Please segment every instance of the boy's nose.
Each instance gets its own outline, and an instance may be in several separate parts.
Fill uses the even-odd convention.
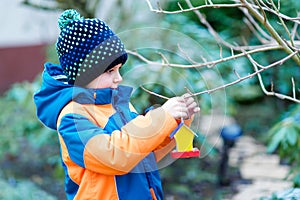
[[[118,72],[117,71],[115,78],[114,77],[114,82],[117,83],[121,82],[123,79],[120,73]]]

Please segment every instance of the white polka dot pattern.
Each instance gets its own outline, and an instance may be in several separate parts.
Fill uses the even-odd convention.
[[[64,72],[68,78],[68,83],[74,84],[75,80],[82,76],[86,79],[94,80],[87,77],[85,73],[90,72],[87,74],[93,76],[90,78],[95,78],[99,75],[104,72],[107,67],[117,59],[121,57],[120,62],[125,63],[127,56],[123,43],[104,22],[98,19],[84,19],[82,18],[78,20],[69,21],[69,24],[62,29],[56,44],[57,53],[61,64],[64,69]],[[88,83],[88,80],[84,80],[85,84]],[[94,75],[92,74],[98,72],[100,73]]]

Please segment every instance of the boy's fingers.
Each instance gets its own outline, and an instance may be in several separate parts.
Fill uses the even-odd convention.
[[[175,103],[174,108],[178,109],[177,108],[180,110],[180,109],[184,109],[187,108],[186,104],[182,102],[176,102],[176,105]]]
[[[194,102],[196,101],[191,97],[186,99],[185,98],[185,102],[187,106],[188,106]]]
[[[194,108],[193,112],[194,110],[194,113],[196,113],[200,111],[200,107],[195,107],[197,108]]]
[[[189,109],[197,107],[197,103],[196,102],[192,102],[192,103],[188,105],[188,107]]]
[[[188,108],[186,107],[180,107],[177,109],[179,112],[183,112],[187,113],[188,112]]]
[[[176,97],[176,100],[179,102],[185,103],[185,101],[186,101],[184,97]]]

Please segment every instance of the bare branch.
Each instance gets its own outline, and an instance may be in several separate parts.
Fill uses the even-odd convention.
[[[267,41],[273,41],[273,38],[264,31],[258,24],[254,19],[249,13],[247,9],[243,8],[240,8],[240,9],[244,14],[247,18],[253,25],[256,29],[262,36],[266,38]]]
[[[222,60],[223,56],[223,52],[222,54],[223,50],[222,52],[222,47],[223,46],[219,45],[220,51],[220,57]]]
[[[203,67],[212,68],[218,64],[242,57],[247,57],[252,64],[255,70],[254,72],[242,77],[234,68],[233,72],[236,76],[238,80],[211,89],[191,94],[195,96],[207,93],[211,93],[238,83],[242,81],[253,77],[258,76],[260,86],[265,94],[271,96],[275,96],[282,99],[287,99],[291,101],[299,103],[300,100],[296,99],[296,91],[294,78],[291,78],[293,96],[290,96],[274,92],[274,85],[272,80],[271,83],[271,91],[267,91],[262,80],[261,75],[262,72],[276,66],[280,66],[289,59],[293,59],[300,67],[300,58],[299,54],[300,48],[300,37],[297,30],[298,30],[300,22],[300,13],[296,17],[292,17],[285,15],[280,12],[281,2],[282,1],[278,0],[276,6],[273,0],[233,0],[234,3],[222,4],[215,4],[210,0],[205,0],[205,5],[197,6],[193,6],[190,0],[185,0],[189,8],[184,9],[182,5],[178,3],[179,10],[175,11],[171,11],[163,10],[159,5],[157,9],[153,9],[150,0],[147,0],[150,10],[154,12],[168,14],[177,14],[187,12],[194,12],[198,18],[200,23],[203,24],[212,36],[219,46],[220,52],[220,59],[209,61],[200,55],[203,61],[202,63],[198,63],[191,59],[189,55],[178,45],[178,48],[192,64],[185,65],[173,63],[162,63],[150,61],[146,58],[136,52],[132,55],[134,55],[150,64],[155,64],[165,66],[183,68],[196,68]],[[244,47],[242,44],[230,43],[222,38],[206,19],[206,17],[199,11],[206,8],[236,8],[241,10],[246,17],[244,21],[256,38],[260,41],[262,45],[253,46],[249,46],[246,40],[243,41]],[[289,55],[275,62],[264,66],[255,61],[252,57],[252,55],[258,52],[265,52],[272,50],[283,50]],[[280,24],[289,37],[287,39],[280,35],[278,30],[273,27],[268,20],[267,12],[268,12],[278,17]],[[231,56],[223,57],[223,47],[228,48],[231,52]],[[290,21],[295,24],[290,31],[286,24],[286,21]]]
[[[249,55],[247,55],[255,70],[255,72],[254,72],[258,77],[261,88],[264,93],[268,96],[273,96],[277,97],[281,99],[286,99],[296,103],[300,103],[300,100],[296,99],[294,94],[293,97],[292,97],[282,94],[274,92],[273,86],[274,88],[273,82],[272,85],[271,92],[267,91],[265,87],[260,73],[265,70],[270,68],[271,67],[275,66],[277,64],[281,64],[293,56],[294,55],[289,55],[281,60],[276,62],[271,65],[264,67],[263,68],[259,70],[257,66],[257,62]],[[295,87],[293,85],[293,91]],[[299,52],[294,52],[295,54]]]
[[[274,92],[274,84],[272,79],[271,82],[271,92]]]
[[[223,89],[230,86],[252,77],[256,75],[258,76],[260,83],[262,89],[265,94],[269,96],[275,96],[281,99],[285,99],[298,103],[300,103],[300,100],[296,99],[295,96],[295,95],[292,97],[282,94],[274,92],[269,92],[265,89],[261,76],[261,72],[278,65],[280,65],[291,58],[294,55],[288,55],[288,56],[272,64],[265,67],[260,67],[263,69],[258,70],[255,62],[250,55],[247,55],[249,59],[255,68],[255,72],[253,73],[238,79],[238,80],[232,82],[213,89],[197,93],[193,94],[193,96],[194,96],[206,93],[211,93],[220,89]],[[295,52],[292,54],[296,54],[299,52]]]
[[[169,63],[167,64],[159,62],[152,61],[146,58],[142,55],[135,51],[127,50],[126,51],[130,54],[137,57],[138,58],[144,62],[148,64],[158,65],[163,66],[175,67],[180,68],[195,68],[206,67],[211,68],[220,63],[226,62],[232,60],[242,57],[243,57],[248,54],[253,54],[255,53],[281,49],[281,47],[277,45],[272,46],[262,45],[260,46],[259,46],[255,49],[248,51],[244,51],[241,53],[230,56],[217,60],[211,61],[207,61],[203,63],[194,63],[190,65],[180,64]]]
[[[168,60],[163,53],[159,52],[157,52],[162,58],[162,64],[166,64],[164,65],[169,66],[170,64]]]
[[[263,22],[264,20],[263,24],[265,24],[267,21],[267,17],[265,12],[264,11],[264,10],[260,4],[258,0],[254,0],[258,6],[258,7],[261,12],[263,16]]]
[[[197,62],[192,59],[188,54],[188,53],[184,51],[181,47],[179,43],[177,45],[179,50],[185,57],[190,63],[197,64]]]
[[[190,94],[192,97],[193,94],[189,89],[188,87],[184,87],[188,94]],[[184,97],[187,98],[189,97]]]
[[[256,71],[252,73],[247,75],[248,76],[240,77],[238,74],[238,79],[232,82],[219,86],[215,88],[191,94],[189,95],[194,96],[198,96],[204,94],[209,94],[225,88],[234,85],[247,79],[252,78],[255,76],[258,76],[260,83],[262,89],[265,94],[269,96],[275,96],[281,99],[286,99],[300,104],[300,100],[297,99],[286,95],[274,92],[269,92],[266,90],[262,81],[261,75],[260,73],[266,70],[276,66],[281,65],[288,60],[298,53],[298,51],[296,51],[282,59],[271,64],[267,66],[261,66],[260,64],[260,69],[258,69],[257,64],[257,62],[248,54],[246,54],[250,61],[253,65]],[[168,99],[170,99],[169,98],[153,92],[146,89],[141,86],[140,85],[141,88],[150,94],[154,95],[161,98]]]
[[[151,0],[146,0],[150,11],[158,13],[167,14],[179,14],[184,12],[188,12],[196,10],[199,10],[207,8],[233,8],[238,7],[236,8],[243,7],[244,7],[244,4],[237,3],[233,4],[213,4],[210,0],[208,4],[206,1],[205,5],[203,5],[187,9],[181,9],[177,11],[171,11],[163,10],[160,5],[158,9],[154,9],[150,1]],[[296,22],[294,23],[300,24],[300,16],[294,17],[292,17],[285,15],[284,14],[275,12],[275,11],[268,7],[262,7],[262,9],[271,13],[277,15],[282,18],[286,20]],[[253,8],[258,9],[259,9],[259,6],[253,5]]]
[[[258,13],[256,9],[252,7],[251,3],[250,5],[246,0],[240,0],[246,7],[251,14],[252,15],[259,21],[262,23],[272,36],[277,42],[278,44],[282,46],[285,51],[289,54],[290,54],[293,52],[281,37],[280,37],[278,33],[267,20],[266,22],[265,19],[260,13]],[[294,55],[293,58],[293,59],[300,67],[300,58],[296,55]]]
[[[235,69],[233,70],[235,74],[238,78],[239,80],[241,78],[237,71]]]
[[[246,54],[248,58],[252,59],[251,60],[251,64],[252,62],[255,63],[256,66],[260,67],[260,68],[265,70],[273,67],[278,65],[282,65],[285,62],[291,58],[295,55],[299,53],[300,49],[296,50],[298,51],[293,52],[293,53],[288,55],[284,58],[271,64],[267,66],[259,65],[261,64],[257,63],[254,59],[251,58],[253,57],[249,57],[250,55],[251,54]]]
[[[244,22],[256,37],[262,44],[268,43],[270,42],[266,40],[262,37],[260,35],[250,21],[246,18],[243,19]]]
[[[48,11],[53,11],[61,9],[56,3],[57,2],[48,2],[43,4],[39,4],[35,2],[31,2],[30,0],[23,0],[22,3],[23,4],[27,6],[34,7],[32,8],[40,9]]]
[[[288,21],[294,21],[292,22],[300,24],[300,18],[299,16],[295,17],[290,17],[279,12],[279,13],[270,8],[266,6],[264,7],[263,8],[263,9],[273,14],[278,16],[279,17]],[[253,9],[254,8],[258,9],[258,6],[253,5]],[[263,2],[262,0],[261,2]]]
[[[158,13],[167,14],[177,14],[187,12],[189,12],[206,8],[230,8],[239,7],[243,7],[243,4],[214,4],[211,2],[208,4],[195,7],[187,9],[183,9],[180,4],[179,8],[180,7],[181,7],[180,10],[176,11],[169,11],[161,9],[160,5],[158,9],[154,9],[150,1],[151,0],[146,0],[148,4],[150,11]]]
[[[135,51],[126,50],[127,52],[128,53],[134,56],[135,56],[144,62],[148,64],[161,65],[162,65],[162,63],[154,62],[146,58],[137,52]]]
[[[292,83],[293,99],[294,97],[296,100],[296,96],[295,83],[293,76],[291,79]]]
[[[291,36],[293,40],[294,39],[296,38],[297,30],[299,26],[299,24],[295,23],[293,28],[291,32]],[[298,16],[300,16],[300,13],[298,13]]]
[[[201,23],[206,26],[209,32],[213,35],[217,42],[222,44],[227,47],[234,50],[239,51],[243,50],[243,48],[232,45],[229,43],[223,40],[219,35],[212,27],[205,18],[199,11],[200,9],[207,8],[235,7],[240,8],[246,7],[251,14],[258,19],[261,23],[265,25],[265,26],[272,36],[279,44],[283,46],[283,47],[287,53],[291,53],[292,52],[289,48],[281,38],[276,31],[267,21],[265,23],[265,17],[262,16],[255,10],[261,8],[262,10],[266,10],[270,11],[268,7],[260,7],[249,3],[244,0],[239,0],[243,3],[241,4],[216,4],[204,5],[195,7],[191,4],[190,0],[186,0],[187,5],[188,3],[189,9],[187,9],[176,11],[171,11],[171,12],[163,10],[162,9],[158,10],[153,9],[149,0],[147,0],[149,6],[151,11],[168,14],[176,14],[184,12],[188,12],[193,11],[198,17]],[[294,59],[296,63],[300,66],[300,58],[299,58],[295,55]],[[288,19],[292,19],[296,21],[299,21],[300,19],[296,18],[289,18]],[[279,15],[281,17],[287,19],[287,18],[287,17],[283,15]],[[273,11],[273,13],[278,15],[278,13],[277,13]],[[257,29],[260,30],[262,29]],[[262,30],[261,33],[263,32]]]
[[[192,9],[197,7],[193,7],[192,2],[191,4],[190,0],[186,0],[186,2],[191,10],[196,14],[199,19],[200,22],[207,27],[208,30],[213,36],[217,42],[222,44],[227,47],[231,49],[238,50],[236,46],[234,46],[231,44],[222,39],[219,35],[214,29],[200,12],[198,9]]]
[[[163,99],[167,99],[165,100],[171,99],[167,97],[156,93],[149,90],[148,90],[141,85],[140,84],[140,88],[144,90],[146,92],[152,95],[159,97]]]
[[[206,3],[206,4],[213,5],[213,2],[211,0],[206,0]],[[207,2],[208,1],[208,4]]]
[[[281,24],[284,28],[284,29],[288,35],[288,36],[290,39],[291,46],[294,46],[294,43],[293,38],[283,19],[278,15],[277,15],[281,23]],[[273,1],[271,3],[273,8],[277,13],[277,14],[281,13],[279,12],[280,6],[280,1],[278,1],[278,8],[276,7]]]
[[[180,3],[181,2],[177,2],[177,4],[181,11],[183,11],[184,10]]]

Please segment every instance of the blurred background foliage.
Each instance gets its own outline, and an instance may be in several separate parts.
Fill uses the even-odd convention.
[[[1,166],[4,171],[4,178],[28,178],[61,200],[64,196],[63,185],[63,173],[60,162],[59,153],[59,147],[56,133],[44,127],[37,119],[32,98],[33,94],[39,87],[41,83],[40,76],[34,82],[17,83],[0,98],[0,121],[2,132],[0,139]],[[291,176],[295,186],[300,186],[299,156],[300,142],[300,106],[289,102],[270,97],[264,96],[259,86],[256,77],[212,94],[205,94],[197,97],[201,110],[201,115],[210,114],[213,109],[222,114],[234,117],[241,126],[245,133],[253,136],[267,145],[269,153],[278,153],[284,162],[292,166]],[[198,23],[198,19],[193,12],[175,15],[147,15],[142,23],[137,19],[139,15],[150,12],[144,1],[128,1],[125,5],[124,1],[114,1],[120,12],[111,14],[108,18],[114,18],[117,22],[112,25],[128,49],[137,51],[150,60],[159,61],[163,60],[162,53],[170,62],[186,64],[193,60],[200,63],[204,57],[207,61],[219,58],[220,51],[217,43],[204,27]],[[185,87],[194,92],[211,89],[226,83],[236,80],[236,76],[233,72],[233,68],[242,76],[252,72],[252,68],[248,60],[243,58],[220,64],[210,69],[206,68],[192,69],[166,68],[155,65],[147,64],[131,55],[123,70],[124,84],[134,87],[132,101],[139,112],[156,103],[163,104],[165,100],[154,96],[147,93],[139,87],[141,85],[154,92],[170,97],[186,93]],[[181,199],[211,199],[212,195],[216,200],[235,192],[230,188],[218,189],[216,183],[218,179],[217,173],[220,156],[218,149],[209,146],[203,135],[194,142],[196,146],[204,146],[213,150],[206,157],[201,159],[182,160],[178,160],[170,166],[161,170],[162,177],[166,195],[171,194]],[[257,44],[256,38],[242,21],[243,15],[238,9],[205,9],[201,11],[222,37],[229,41],[241,42],[245,40],[252,44]],[[269,88],[272,82],[279,93],[292,94],[291,88],[291,77],[295,78],[297,88],[299,88],[300,74],[299,66],[291,61],[287,63],[282,67],[275,67],[263,73],[263,78]],[[97,15],[97,4],[104,5],[103,1],[61,1],[57,0],[54,9],[77,8],[89,18]],[[254,57],[265,63],[271,63],[286,54],[280,51],[257,53]],[[299,1],[287,0],[282,2],[281,11],[295,17],[300,8]],[[58,63],[54,45],[49,45],[47,61]],[[162,6],[168,10],[178,10],[177,0],[163,1]],[[195,6],[204,4],[205,0],[193,0]],[[197,124],[192,127],[201,136],[200,129]],[[28,5],[44,8],[40,5],[34,5],[28,1],[24,1]],[[271,18],[271,23],[275,25],[279,22],[275,18]],[[230,169],[234,175],[238,178],[237,169]],[[232,54],[224,48],[223,56]],[[85,5],[96,5],[91,9],[86,9]],[[214,3],[224,3],[229,1],[219,0]],[[133,12],[128,12],[127,6],[132,7]],[[179,0],[184,8],[186,6],[183,0]],[[189,55],[191,59],[186,58],[185,53]]]

